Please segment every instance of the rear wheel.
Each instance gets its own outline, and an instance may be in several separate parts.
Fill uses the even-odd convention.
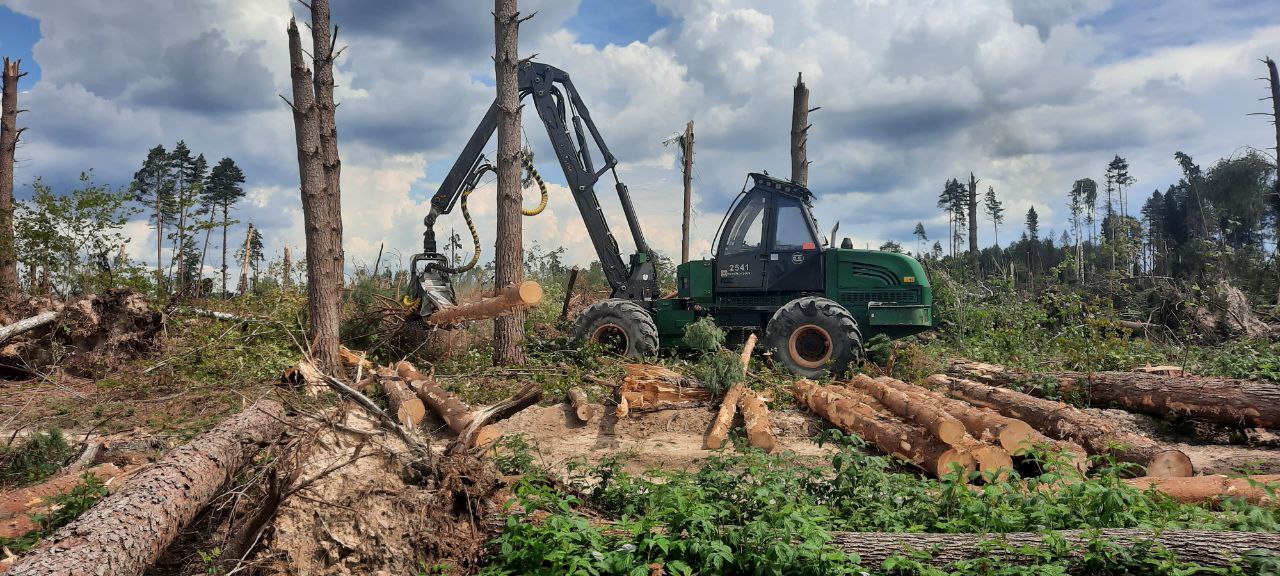
[[[603,301],[586,308],[578,315],[571,333],[572,341],[578,344],[589,342],[603,347],[606,351],[630,358],[654,357],[658,350],[658,330],[650,314],[644,308],[629,300],[615,298]]]
[[[804,377],[816,377],[826,373],[843,375],[851,365],[861,361],[863,350],[861,334],[856,322],[846,308],[831,300],[819,297],[802,297],[788,303],[776,311],[766,329],[766,343],[776,360],[792,373]]]

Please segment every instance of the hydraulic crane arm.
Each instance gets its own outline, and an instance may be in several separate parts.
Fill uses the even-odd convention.
[[[530,96],[550,140],[614,296],[636,300],[651,300],[657,292],[653,255],[646,242],[625,184],[618,180],[616,172],[617,159],[612,155],[567,73],[549,65],[526,61],[518,68],[518,80],[521,100]],[[422,299],[422,313],[427,314],[452,304],[452,290],[443,271],[447,266],[436,245],[434,225],[437,218],[452,211],[459,200],[475,182],[480,173],[490,168],[484,161],[482,152],[496,130],[498,109],[496,100],[489,108],[432,199],[430,213],[425,217],[424,252],[413,257],[412,266],[417,281],[414,287]],[[599,203],[593,186],[606,171],[611,173],[637,252],[628,262],[624,260]],[[589,146],[588,135],[603,157],[601,167],[596,170]]]

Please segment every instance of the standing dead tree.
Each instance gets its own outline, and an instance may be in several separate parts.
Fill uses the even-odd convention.
[[[819,109],[819,107],[809,108],[809,91],[802,79],[802,73],[798,73],[793,95],[793,102],[791,136],[791,180],[799,185],[808,187],[808,177],[807,140],[808,132],[812,125],[808,121],[808,114]]]
[[[682,157],[683,195],[683,209],[681,255],[681,263],[687,263],[689,259],[690,227],[691,215],[691,184],[693,161],[693,150],[694,140],[693,123],[691,119],[687,124],[686,129],[680,140]]]
[[[981,280],[980,263],[977,231],[978,223],[977,213],[978,203],[977,183],[979,181],[971,171],[968,189],[968,235],[970,263],[975,280]]]
[[[522,244],[520,163],[521,155],[520,135],[521,129],[520,99],[517,72],[520,63],[518,55],[518,28],[522,20],[517,9],[517,0],[496,0],[494,13],[495,23],[495,50],[496,106],[498,110],[497,137],[497,199],[495,261],[495,286],[500,288],[521,283],[523,269]],[[494,319],[493,362],[499,365],[517,365],[525,363],[523,323],[526,315],[522,310]]]
[[[1263,61],[1267,67],[1269,73],[1266,79],[1269,83],[1270,93],[1269,98],[1272,104],[1272,122],[1275,129],[1276,145],[1276,154],[1277,172],[1280,173],[1280,74],[1277,70],[1277,63],[1268,56]],[[1277,194],[1280,195],[1280,176],[1278,176],[1275,185]]]
[[[14,168],[17,143],[24,128],[16,128],[17,115],[22,111],[18,109],[18,80],[27,74],[19,69],[21,60],[11,60],[6,57],[3,61],[2,106],[0,106],[0,297],[15,297],[19,290],[13,222],[14,204],[13,190]]]
[[[341,369],[339,357],[339,327],[343,269],[342,228],[339,178],[341,165],[338,153],[333,90],[333,62],[337,54],[333,40],[338,30],[330,26],[329,0],[313,0],[309,5],[312,21],[314,78],[306,62],[296,21],[291,19],[288,30],[293,100],[290,104],[293,112],[297,144],[306,244],[308,307],[310,322],[308,336],[312,354],[320,369],[333,375]]]

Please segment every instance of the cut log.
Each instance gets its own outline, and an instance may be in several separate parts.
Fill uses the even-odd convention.
[[[751,333],[745,342],[741,354],[740,359],[744,374],[748,372],[751,357],[757,342],[757,337],[755,333]]]
[[[31,317],[25,318],[7,326],[0,327],[0,345],[12,338],[30,331],[52,323],[59,317],[60,311],[52,310]]]
[[[543,391],[538,383],[528,382],[516,393],[500,402],[472,412],[470,422],[458,435],[458,439],[450,450],[454,451],[478,447],[488,447],[497,442],[502,436],[501,432],[494,424],[511,416],[541,400]]]
[[[1072,442],[1051,439],[1037,431],[1024,421],[1006,417],[989,408],[976,407],[921,386],[917,386],[894,379],[881,377],[877,379],[905,393],[919,395],[936,404],[962,423],[972,437],[995,442],[1005,450],[1007,455],[1016,456],[1025,455],[1036,446],[1045,446],[1063,454],[1071,468],[1081,473],[1087,472],[1090,465],[1087,453],[1084,448]]]
[[[494,296],[475,302],[462,304],[437,311],[424,319],[425,323],[441,326],[482,319],[495,318],[519,309],[534,305],[541,301],[544,292],[536,281],[524,281],[519,284],[508,286]]]
[[[502,418],[491,418],[496,412],[482,412],[474,410],[455,395],[440,388],[431,377],[422,374],[408,361],[401,361],[393,365],[397,374],[431,410],[435,412],[458,437],[466,448],[489,445],[501,438],[501,432],[495,427],[488,425],[488,421],[483,419],[477,425],[477,415],[483,415],[495,421]],[[526,402],[520,408],[536,403],[540,397],[540,393],[529,403],[530,392],[523,389],[516,399],[519,403]],[[500,404],[485,410],[496,410],[505,409],[505,405]]]
[[[1280,490],[1280,475],[1263,475],[1248,477],[1231,477],[1224,475],[1211,475],[1180,478],[1142,477],[1123,480],[1128,484],[1141,490],[1152,488],[1182,503],[1214,503],[1230,498],[1238,498],[1257,505],[1275,506],[1277,502],[1275,492]]]
[[[1008,417],[1023,420],[1050,437],[1078,443],[1092,454],[1111,454],[1120,461],[1133,463],[1143,466],[1148,476],[1175,477],[1193,476],[1194,471],[1191,461],[1182,451],[1165,447],[1142,435],[1116,428],[1112,422],[1059,402],[1042,399],[1011,390],[944,375],[930,376],[930,382],[943,386],[947,394],[979,406],[991,408]]]
[[[347,367],[358,368],[365,370],[370,370],[374,368],[373,363],[365,358],[365,352],[361,351],[353,351],[344,346],[339,346],[339,358],[342,364]]]
[[[856,434],[885,452],[910,462],[936,476],[941,476],[951,472],[957,465],[965,475],[974,470],[974,461],[972,457],[953,448],[930,434],[922,427],[895,419],[873,405],[857,400],[858,392],[840,387],[818,385],[802,378],[793,385],[793,393],[799,402],[843,431]]]
[[[590,403],[586,394],[580,387],[571,387],[567,393],[568,397],[578,419],[584,423],[588,423],[592,422],[598,418],[601,411],[598,406]]]
[[[744,426],[750,444],[767,452],[773,452],[777,445],[777,439],[770,422],[768,408],[763,397],[751,390],[745,388],[738,396],[738,405],[744,419]]]
[[[1175,376],[1138,372],[1062,372],[1029,374],[1008,370],[996,365],[957,361],[950,369],[951,374],[985,383],[1019,389],[1038,388],[1029,384],[1047,379],[1055,383],[1063,393],[1081,394],[1096,406],[1115,405],[1130,411],[1159,415],[1181,415],[1192,419],[1235,426],[1271,428],[1280,428],[1280,383],[1187,375]]]
[[[626,374],[619,390],[620,397],[627,402],[627,413],[637,413],[669,409],[693,408],[708,405],[712,400],[712,393],[695,380],[661,366],[649,364],[625,364],[624,369]]]
[[[33,551],[16,562],[8,573],[14,576],[141,575],[201,510],[207,505],[260,449],[263,444],[272,442],[288,428],[283,407],[276,401],[262,400],[173,451],[153,466],[139,473],[120,491],[107,497],[70,524],[53,534]]]
[[[889,557],[921,551],[928,553],[932,565],[940,567],[975,558],[994,556],[1014,563],[1037,560],[1020,550],[1041,550],[1047,539],[1046,534],[1035,532],[992,534],[870,533],[837,532],[832,534],[831,545],[848,553],[858,555],[863,566],[878,567]],[[1147,543],[1157,543],[1181,561],[1209,567],[1228,567],[1243,557],[1246,552],[1257,550],[1280,554],[1280,534],[1273,533],[1184,530],[1166,530],[1158,533],[1141,529],[1103,529],[1096,531],[1059,531],[1054,534],[1070,543],[1072,557],[1082,557],[1092,549],[1088,544],[1096,538],[1113,544],[1122,549],[1141,547]]]
[[[734,385],[727,391],[722,400],[716,417],[704,441],[704,449],[715,450],[722,448],[727,440],[731,426],[738,410],[739,399],[746,389],[740,385]]]
[[[965,451],[971,451],[977,447],[978,442],[968,434],[965,425],[935,404],[902,392],[884,383],[858,373],[849,380],[850,385],[867,393],[899,417],[923,427],[944,442]]]
[[[411,429],[416,428],[421,422],[425,416],[426,409],[423,402],[392,369],[380,369],[377,378],[386,398],[389,410],[400,424]]]

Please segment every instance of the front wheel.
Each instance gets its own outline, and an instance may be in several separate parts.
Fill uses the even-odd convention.
[[[637,304],[629,300],[615,298],[600,302],[586,308],[578,315],[571,332],[572,341],[577,344],[588,342],[601,346],[606,350],[630,358],[642,358],[656,356],[659,347],[658,330],[649,312]]]
[[[857,323],[847,309],[832,300],[819,297],[802,297],[788,303],[777,310],[767,326],[765,340],[775,359],[793,374],[804,377],[817,377],[826,372],[838,376],[847,372],[851,365],[861,361],[863,354],[862,338]]]

